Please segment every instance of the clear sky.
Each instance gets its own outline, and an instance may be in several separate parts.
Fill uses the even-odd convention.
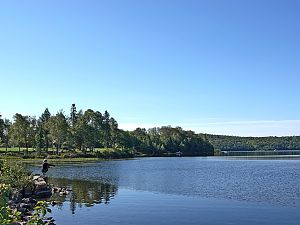
[[[118,121],[120,128],[132,130],[137,127],[150,127],[166,125],[179,126],[199,132],[248,136],[291,135],[300,135],[300,1],[296,0],[124,0],[75,0],[27,1],[0,0],[0,113],[7,118],[11,118],[17,112],[26,115],[40,115],[47,106],[53,115],[62,108],[68,115],[71,104],[75,103],[78,109],[108,110],[113,117]]]

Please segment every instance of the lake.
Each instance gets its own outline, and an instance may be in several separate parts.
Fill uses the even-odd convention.
[[[66,196],[53,195],[53,199],[60,203],[52,208],[52,215],[56,220],[57,224],[126,225],[163,225],[202,224],[206,225],[219,224],[243,224],[298,225],[300,221],[300,160],[259,160],[229,159],[218,157],[164,157],[162,158],[141,158],[129,160],[122,160],[104,161],[92,163],[56,166],[49,170],[50,182],[57,186],[72,188],[72,192]],[[34,167],[32,171],[37,173],[38,169]]]

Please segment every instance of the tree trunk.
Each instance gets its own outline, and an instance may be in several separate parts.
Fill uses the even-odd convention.
[[[56,153],[58,156],[59,152],[59,148],[60,144],[57,144],[56,149]]]
[[[46,139],[45,137],[46,145],[46,153],[48,153],[49,143],[48,138],[46,133]]]
[[[6,155],[8,152],[8,137],[6,137]]]

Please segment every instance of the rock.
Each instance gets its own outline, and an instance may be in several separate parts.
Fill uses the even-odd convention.
[[[30,203],[30,199],[28,198],[24,198],[21,200],[24,204],[25,203],[29,204]]]
[[[35,192],[35,196],[38,198],[48,198],[52,196],[52,191],[49,189],[42,189],[44,190],[39,190]]]
[[[22,192],[23,197],[30,197],[32,195],[32,191],[33,192],[31,187],[25,187],[22,191]]]
[[[11,198],[8,203],[9,207],[12,209],[14,214],[18,213],[19,214],[22,221],[13,223],[11,224],[18,225],[24,225],[28,224],[28,222],[32,217],[34,213],[33,210],[37,203],[37,200],[31,196],[34,196],[42,198],[47,198],[51,197],[52,193],[52,189],[51,189],[50,185],[47,184],[47,182],[44,177],[39,175],[35,175],[32,179],[33,179],[34,186],[33,188],[27,187],[29,188],[23,188],[20,192],[19,190],[12,193]],[[54,221],[51,217],[46,220],[42,222],[42,224],[55,225]],[[57,203],[53,201],[52,201],[51,205],[56,205]]]
[[[35,186],[47,186],[47,183],[43,180],[35,180],[34,182]]]
[[[59,195],[63,196],[61,195],[67,195],[67,192],[65,191],[60,191],[62,192],[59,192]]]
[[[18,212],[20,212],[24,214],[25,213],[29,211],[27,208],[20,207],[19,209],[18,207]]]
[[[31,204],[35,205],[37,202],[37,200],[31,197],[27,198],[23,198],[22,201],[24,203]]]
[[[57,203],[54,201],[52,201],[51,204],[53,206],[55,206]]]
[[[42,176],[36,177],[38,176],[34,176],[34,181],[35,189],[34,193],[36,197],[43,198],[47,198],[51,197],[52,193],[51,187],[48,185]]]
[[[38,179],[42,176],[38,175],[34,175],[32,179],[33,181]]]
[[[12,194],[11,200],[15,203],[20,203],[22,198],[22,193],[14,191]]]
[[[19,205],[20,208],[32,209],[32,205],[30,204],[24,203],[20,203],[20,207]]]
[[[9,200],[8,202],[8,206],[10,206],[10,208],[15,208],[17,203],[16,204],[13,200]]]
[[[30,203],[35,205],[37,202],[37,200],[31,197],[30,196],[29,201]]]
[[[28,217],[33,215],[33,212],[32,211],[28,211],[24,213],[25,218],[27,216]]]

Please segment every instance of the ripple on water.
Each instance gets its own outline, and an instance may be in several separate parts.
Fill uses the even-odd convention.
[[[145,158],[133,160],[115,161],[107,161],[88,164],[58,166],[51,169],[49,175],[55,177],[93,181],[97,181],[112,184],[122,188],[178,195],[198,196],[210,198],[229,199],[244,201],[267,203],[279,205],[300,207],[300,160],[226,160],[215,158],[179,158]]]

